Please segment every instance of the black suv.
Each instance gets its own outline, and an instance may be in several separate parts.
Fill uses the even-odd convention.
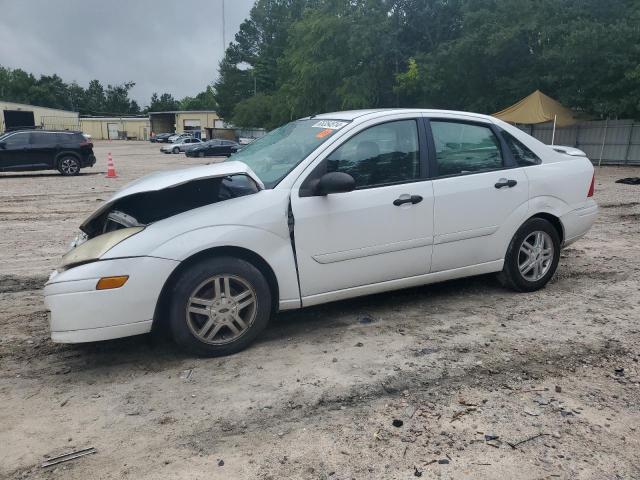
[[[87,140],[81,132],[63,131],[27,130],[8,132],[0,136],[0,171],[46,170],[51,169],[57,169],[63,175],[77,175],[81,168],[93,166],[97,160],[93,152],[93,144]]]

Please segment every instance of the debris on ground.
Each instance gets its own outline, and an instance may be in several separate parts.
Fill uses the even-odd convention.
[[[397,428],[402,427],[404,422],[402,420],[398,419],[395,419],[392,421],[392,425]]]
[[[632,185],[640,185],[640,177],[625,177],[627,178],[622,178],[615,181],[615,183],[625,184]]]
[[[98,453],[94,447],[89,447],[87,448],[67,453],[51,458],[41,464],[41,468],[45,468],[62,463],[66,462],[88,455]]]

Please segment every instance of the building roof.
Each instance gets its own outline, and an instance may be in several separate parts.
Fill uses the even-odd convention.
[[[149,120],[148,116],[134,116],[136,117],[128,116],[117,117],[85,116],[81,116],[80,119],[82,121],[137,121],[147,121]]]
[[[78,115],[78,112],[41,106],[36,105],[24,104],[10,101],[0,100],[0,109],[8,109],[4,106],[8,106],[20,110],[24,109],[27,110],[37,109],[42,110],[49,110],[51,111],[68,113]]]
[[[149,112],[149,115],[158,114],[173,114],[192,113],[202,113],[213,114],[217,114],[217,111],[213,110],[178,110],[176,111],[165,111],[153,112]]]

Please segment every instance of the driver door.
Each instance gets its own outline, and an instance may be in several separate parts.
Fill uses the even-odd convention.
[[[13,169],[28,168],[34,163],[29,150],[29,144],[30,132],[19,132],[6,136],[0,144],[0,170],[7,169]]]
[[[368,125],[342,143],[339,147],[316,164],[309,175],[299,180],[292,193],[291,203],[294,222],[295,243],[303,305],[310,305],[332,296],[335,292],[429,273],[433,239],[433,193],[432,182],[426,179],[426,139],[421,121],[414,118],[404,118],[394,121]],[[322,175],[329,172],[346,172],[355,179],[356,189],[352,191],[321,196],[314,193],[313,186]]]

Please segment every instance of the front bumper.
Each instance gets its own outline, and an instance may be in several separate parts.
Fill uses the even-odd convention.
[[[166,280],[180,262],[154,257],[136,257],[130,258],[106,260],[89,263],[61,272],[53,272],[44,290],[46,308],[51,312],[50,319],[51,337],[54,342],[73,343],[103,340],[150,332],[158,298]],[[129,279],[125,285],[119,288],[107,290],[96,290],[96,284],[101,277],[128,275]]]
[[[93,154],[91,154],[87,156],[82,167],[92,167],[95,165],[96,161],[96,156]]]

